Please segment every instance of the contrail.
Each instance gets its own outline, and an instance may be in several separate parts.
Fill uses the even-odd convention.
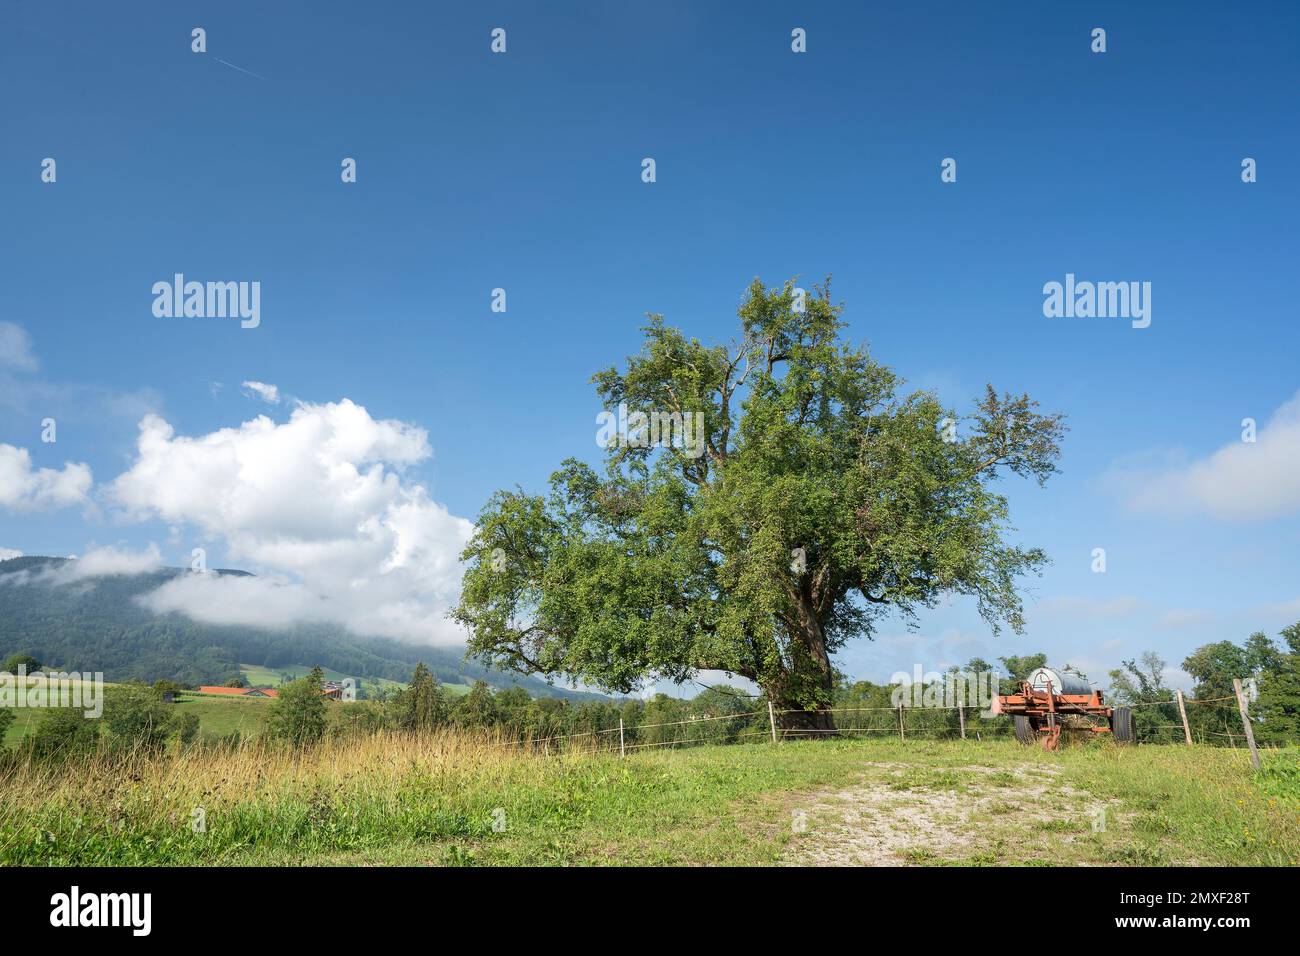
[[[229,62],[221,58],[213,56],[213,59],[231,68],[259,79],[266,80],[266,78],[260,75]]]

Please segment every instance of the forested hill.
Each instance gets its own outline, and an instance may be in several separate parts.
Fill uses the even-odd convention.
[[[164,679],[193,684],[220,683],[237,674],[240,663],[276,668],[301,664],[321,666],[363,678],[386,678],[405,683],[417,661],[426,662],[444,683],[468,683],[480,678],[497,687],[522,686],[535,696],[596,697],[551,687],[541,680],[506,674],[463,659],[464,648],[419,646],[384,638],[360,638],[332,625],[302,625],[285,631],[201,624],[179,614],[156,615],[135,599],[187,571],[168,567],[144,574],[74,580],[58,573],[70,559],[26,556],[0,562],[0,659],[14,653],[29,653],[49,666],[78,671],[102,671],[108,681]],[[217,575],[244,575],[244,571],[218,570]]]

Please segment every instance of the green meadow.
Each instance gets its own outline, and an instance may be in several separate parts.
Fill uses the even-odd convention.
[[[444,731],[421,737],[387,733],[331,738],[303,752],[252,744],[134,758],[128,767],[101,756],[55,765],[23,764],[0,781],[0,864],[133,864],[744,865],[1294,865],[1300,862],[1300,752],[1266,751],[1264,771],[1254,773],[1244,750],[1174,746],[1121,748],[1107,742],[1048,753],[1007,741],[827,740],[617,752],[545,754],[483,735]],[[200,811],[205,825],[197,832],[192,822]]]
[[[248,664],[240,664],[240,673],[250,686],[279,686],[283,681],[284,674],[293,680],[307,676],[312,668],[307,665],[292,665],[281,667],[266,667]],[[396,691],[406,685],[384,678],[365,678],[361,680],[363,686],[377,685],[381,688]],[[469,692],[469,685],[456,683],[443,683],[439,686],[451,696],[459,696]],[[350,676],[327,668],[322,668],[325,679],[340,682]]]

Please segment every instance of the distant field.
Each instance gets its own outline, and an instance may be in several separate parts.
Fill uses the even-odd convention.
[[[23,707],[14,709],[15,719],[6,730],[0,743],[7,747],[17,743],[32,728],[42,712],[42,710]],[[43,679],[38,675],[29,675],[28,680],[38,682]],[[68,681],[69,684],[85,684],[85,681]],[[108,683],[104,683],[105,688],[115,686]]]
[[[19,742],[29,731],[39,717],[40,711],[25,708],[15,709],[16,718],[5,731],[3,742],[6,747],[12,746]]]
[[[182,694],[174,705],[179,713],[193,712],[200,717],[200,732],[227,735],[237,730],[244,737],[259,734],[264,726],[269,707],[270,698],[256,698],[248,699]]]
[[[260,733],[265,722],[270,698],[247,698],[205,695],[182,692],[175,705],[178,712],[191,712],[199,715],[201,732],[225,736],[237,730],[245,737]],[[5,747],[14,746],[33,729],[42,712],[38,709],[15,708],[16,718],[5,731],[2,742]],[[247,676],[252,673],[271,674],[270,670],[241,667],[249,682],[278,684],[278,672],[266,678]],[[442,684],[442,688],[453,697],[468,693],[469,687],[461,684]],[[341,680],[343,675],[326,670],[326,679]],[[310,667],[294,667],[294,671],[304,675],[310,671]],[[384,681],[395,688],[401,686],[391,681]],[[106,683],[105,688],[114,686]]]
[[[199,714],[201,731],[224,735],[238,729],[242,735],[259,733],[265,721],[269,699],[248,699],[182,694],[174,705],[178,713],[191,712]],[[7,729],[4,739],[5,747],[14,745],[33,729],[42,712],[38,709],[21,708],[15,711],[16,719]]]
[[[289,665],[271,668],[247,664],[239,664],[240,673],[251,686],[278,686],[284,681],[284,675],[288,675],[290,680],[295,680],[310,674],[311,666],[297,665]],[[353,676],[322,667],[325,679],[339,682]],[[391,684],[395,683],[381,678],[377,681],[382,684]]]
[[[283,675],[290,675],[290,679],[298,679],[305,676],[311,671],[311,667],[306,665],[292,665],[281,667],[265,667],[248,664],[240,664],[240,672],[251,686],[267,686],[278,687],[283,681]],[[384,688],[394,691],[406,686],[402,683],[383,678],[360,678],[362,685],[377,684]],[[451,696],[460,696],[467,693],[471,689],[468,685],[456,683],[442,683],[441,687]],[[350,676],[327,668],[322,668],[326,680],[342,681]]]

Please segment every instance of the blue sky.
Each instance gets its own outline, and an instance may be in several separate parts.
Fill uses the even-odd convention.
[[[1029,587],[1030,632],[993,638],[966,603],[935,609],[911,636],[899,624],[841,654],[840,667],[862,677],[1043,649],[1100,677],[1121,659],[1153,647],[1176,666],[1196,645],[1300,620],[1300,451],[1296,244],[1300,10],[1290,4],[817,4],[768,3],[536,4],[142,3],[131,8],[8,0],[0,8],[0,133],[1,283],[0,444],[27,451],[26,492],[0,493],[0,547],[30,553],[143,552],[182,565],[201,539],[213,562],[295,577],[302,541],[245,510],[223,511],[221,488],[194,489],[153,508],[136,436],[149,412],[186,438],[237,428],[263,414],[283,426],[298,401],[316,409],[350,399],[374,422],[398,421],[427,431],[427,455],[401,444],[386,472],[421,504],[470,521],[497,487],[537,489],[565,456],[597,457],[592,373],[635,351],[646,311],[711,342],[728,340],[748,281],[833,278],[849,331],[908,379],[964,409],[988,381],[1069,415],[1062,473],[1045,488],[1010,483],[1018,540],[1047,549],[1054,565]],[[261,323],[154,317],[150,286],[179,272],[192,279],[260,281]],[[1150,281],[1153,320],[1044,318],[1042,286],[1069,273],[1096,281]],[[75,504],[38,502],[31,474],[85,463],[95,483]],[[446,547],[456,522],[438,515],[423,548]],[[274,406],[251,396],[243,381],[275,384],[284,397]],[[420,599],[443,600],[454,570],[443,566]],[[489,53],[491,28],[507,29],[507,53]],[[1259,442],[1239,441],[1244,417],[1259,421]],[[357,159],[358,182],[340,182],[342,157]],[[314,552],[307,561],[338,576],[352,573]],[[806,28],[808,53],[790,52],[792,28]],[[507,289],[508,312],[489,311],[492,288]],[[940,183],[943,158],[957,159],[957,183]],[[1258,161],[1258,182],[1241,182],[1242,158]],[[1090,52],[1092,28],[1107,30],[1107,52]],[[43,418],[57,419],[57,443],[40,441]],[[207,53],[191,52],[192,28],[207,30]],[[1106,548],[1107,573],[1091,572],[1093,548]],[[57,183],[41,182],[43,158],[57,160]],[[645,156],[657,160],[657,183],[639,178]]]

